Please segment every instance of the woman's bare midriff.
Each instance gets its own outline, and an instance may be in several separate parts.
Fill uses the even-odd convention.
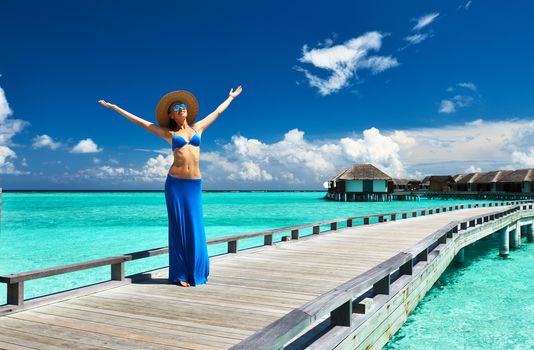
[[[192,178],[197,179],[201,178],[201,175],[199,165],[199,160],[200,152],[199,148],[191,145],[186,145],[179,149],[174,149],[174,161],[168,173],[172,176],[182,178]]]

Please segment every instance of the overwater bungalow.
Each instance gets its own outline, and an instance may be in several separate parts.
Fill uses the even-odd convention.
[[[392,199],[388,194],[393,190],[388,191],[388,182],[392,182],[392,177],[377,168],[371,164],[355,164],[351,167],[344,169],[328,181],[328,192],[325,198],[340,201],[383,201]]]
[[[498,170],[484,173],[480,173],[480,175],[474,180],[473,185],[473,191],[484,192],[504,192],[504,185],[501,181],[501,179],[513,171],[507,170]]]
[[[421,187],[421,182],[420,180],[410,179],[394,179],[392,180],[394,191],[410,191],[419,190]]]
[[[453,188],[454,190],[459,191],[466,192],[477,191],[477,183],[474,181],[483,174],[479,172],[464,174],[458,174],[453,177],[454,181]]]
[[[452,176],[448,175],[432,175],[434,176],[429,176],[422,182],[428,181],[428,189],[433,192],[448,192],[452,191],[454,186],[455,182]]]
[[[519,170],[511,171],[501,178],[499,181],[501,183],[502,187],[505,192],[525,193],[529,193],[534,192],[534,169],[521,169]]]

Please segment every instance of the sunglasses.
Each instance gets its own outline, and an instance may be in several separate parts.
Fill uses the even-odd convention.
[[[185,103],[181,103],[183,104],[178,104],[173,107],[173,109],[176,113],[177,112],[181,109],[179,108],[187,109],[187,107]]]

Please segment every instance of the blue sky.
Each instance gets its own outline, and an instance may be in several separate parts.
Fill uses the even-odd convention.
[[[205,116],[225,100],[231,87],[241,84],[244,91],[204,133],[200,165],[205,189],[321,189],[325,181],[352,163],[371,162],[395,177],[422,177],[426,175],[534,167],[534,65],[534,28],[530,23],[534,5],[527,1],[319,1],[285,2],[215,1],[49,1],[1,1],[0,9],[0,187],[7,189],[161,189],[172,160],[169,144],[96,102],[103,98],[147,120],[154,120],[154,109],[161,95],[180,88],[193,92],[200,103],[199,119]]]

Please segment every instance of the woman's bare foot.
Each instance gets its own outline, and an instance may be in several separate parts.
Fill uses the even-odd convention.
[[[184,287],[190,287],[190,284],[188,282],[184,281],[179,281],[178,284]]]

